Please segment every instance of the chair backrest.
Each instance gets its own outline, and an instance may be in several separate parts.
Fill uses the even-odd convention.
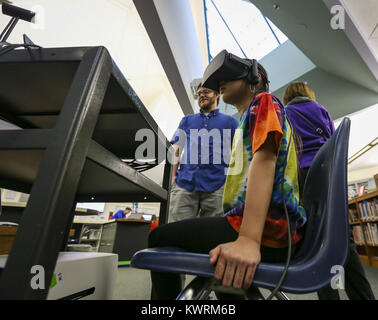
[[[294,260],[297,262],[308,260],[316,256],[325,262],[321,264],[324,270],[320,271],[330,273],[330,268],[334,265],[345,264],[348,257],[349,239],[348,235],[349,231],[347,187],[347,165],[348,147],[350,127],[350,119],[345,117],[336,131],[327,142],[323,145],[314,158],[305,182],[302,201],[307,212],[308,220],[306,224],[305,233],[302,245]]]

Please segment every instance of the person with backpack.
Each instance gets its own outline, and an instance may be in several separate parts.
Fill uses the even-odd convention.
[[[294,82],[289,84],[284,93],[283,101],[287,115],[296,132],[302,140],[300,154],[298,155],[299,163],[299,182],[300,194],[302,194],[307,174],[313,159],[319,150],[326,142],[335,131],[333,120],[326,108],[317,102],[313,89],[305,82]],[[371,287],[367,279],[358,254],[351,230],[350,231],[349,259],[345,267],[345,290],[350,300],[375,300]],[[316,292],[320,300],[340,300],[339,291],[332,289],[330,285]]]

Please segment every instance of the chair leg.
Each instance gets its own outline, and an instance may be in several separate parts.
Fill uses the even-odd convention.
[[[247,300],[263,300],[265,299],[258,288],[252,287],[247,290],[236,290],[235,288],[233,293],[231,288],[224,288],[220,286],[214,285],[214,280],[210,278],[196,277],[191,281],[179,295],[175,300],[207,300],[210,294],[214,289],[220,291],[224,290],[228,293],[238,294],[243,293],[244,298]],[[290,300],[285,293],[279,291],[274,295],[279,300]]]
[[[231,287],[224,287],[221,285],[217,285],[213,284],[212,289],[216,294],[217,298],[223,300],[265,300],[264,296],[263,296],[258,288],[253,286],[246,290],[244,289],[235,289]]]
[[[275,297],[279,300],[290,300],[286,294],[280,291],[278,291],[275,295]]]
[[[231,287],[223,287],[222,285],[214,283],[212,287],[212,292],[213,290],[218,300],[228,300],[226,301],[233,300],[249,300],[246,296],[246,290],[240,289],[235,289]]]
[[[206,300],[211,292],[211,286],[213,281],[214,280],[210,278],[196,277],[197,278],[193,279],[179,295],[176,299],[177,300]]]
[[[259,288],[252,286],[247,290],[246,289],[246,294],[247,300],[265,300],[264,296],[261,293],[259,289]]]

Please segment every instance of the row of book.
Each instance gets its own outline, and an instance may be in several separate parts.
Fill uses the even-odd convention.
[[[358,203],[361,215],[361,220],[364,221],[369,221],[378,219],[378,198],[374,198],[374,199],[364,201],[360,203]]]
[[[357,245],[363,245],[364,243],[364,239],[361,226],[357,225],[359,226],[353,226],[353,228],[352,228],[354,240]]]
[[[372,245],[378,245],[378,225],[375,223],[367,223],[365,227],[365,232],[367,244]]]
[[[364,227],[366,239],[366,241],[368,245],[378,245],[378,225],[375,223],[367,223]],[[363,245],[364,243],[364,239],[363,232],[361,226],[357,225],[359,226],[353,226],[352,230],[355,243],[359,245]]]
[[[359,222],[359,215],[357,210],[351,210],[350,208],[349,213],[349,222],[352,223]]]

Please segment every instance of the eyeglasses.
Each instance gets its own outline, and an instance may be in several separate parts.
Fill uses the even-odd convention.
[[[210,93],[211,93],[214,91],[207,89],[203,90],[201,90],[197,92],[197,97],[201,96],[202,94],[207,95]]]

